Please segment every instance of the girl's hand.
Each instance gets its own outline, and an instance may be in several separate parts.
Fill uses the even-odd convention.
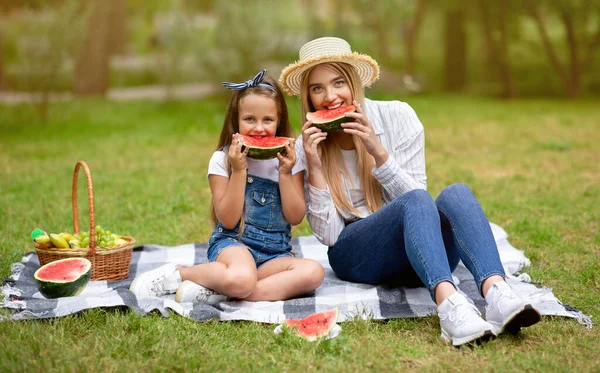
[[[321,157],[322,149],[318,146],[320,142],[326,139],[327,133],[316,127],[312,127],[312,121],[308,120],[302,127],[302,131],[303,147],[306,155],[307,167],[310,169],[315,169],[319,170],[322,168]]]
[[[281,154],[282,153],[277,153],[277,158],[279,159],[279,163],[278,170],[280,174],[291,174],[292,169],[296,161],[296,154],[294,146],[295,146],[295,139],[290,138],[288,143],[286,144],[285,151],[285,155]]]
[[[357,101],[352,101],[356,109],[356,112],[347,113],[344,115],[355,119],[355,121],[351,122],[342,123],[343,131],[350,134],[358,136],[366,147],[367,152],[375,158],[377,164],[380,165],[384,163],[388,158],[388,154],[377,138],[372,124]]]
[[[229,160],[231,164],[234,171],[245,171],[247,168],[247,154],[249,150],[248,146],[243,152],[241,151],[242,145],[242,137],[237,133],[233,135],[232,140],[231,146],[229,147],[228,154]]]

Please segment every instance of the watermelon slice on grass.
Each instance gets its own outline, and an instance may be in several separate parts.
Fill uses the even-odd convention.
[[[279,137],[273,136],[257,137],[241,135],[243,144],[241,151],[244,151],[246,147],[250,148],[247,156],[250,158],[260,160],[275,158],[277,154],[285,150],[285,146],[290,140],[286,137]]]
[[[92,268],[92,264],[88,259],[82,258],[67,258],[48,263],[41,267],[33,274],[39,290],[46,298],[54,298],[74,296],[81,293],[91,278]]]
[[[343,130],[341,124],[350,121],[354,121],[354,118],[346,117],[344,113],[355,112],[355,107],[351,105],[349,106],[342,106],[334,109],[326,110],[320,110],[313,112],[306,113],[307,120],[312,120],[312,125],[326,132],[333,132]]]
[[[289,319],[285,321],[275,329],[275,334],[278,334],[282,332],[285,327],[293,333],[309,341],[313,341],[323,339],[328,339],[335,338],[342,329],[336,323],[338,318],[339,312],[337,308],[312,314],[302,319]]]

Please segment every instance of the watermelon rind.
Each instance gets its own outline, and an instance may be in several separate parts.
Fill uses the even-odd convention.
[[[285,141],[283,145],[274,146],[268,147],[260,147],[252,145],[247,146],[249,147],[247,157],[257,160],[262,160],[271,159],[276,157],[278,153],[285,151],[285,145],[290,139],[283,137],[275,137],[283,140],[280,141]],[[241,150],[244,152],[247,145],[243,144]]]
[[[339,315],[338,307],[333,309],[312,314],[302,319],[293,319],[285,320],[284,322],[287,327],[292,329],[294,333],[302,337],[308,341],[314,341],[327,337],[335,326]]]
[[[355,112],[355,106],[346,106],[344,107],[338,108],[330,110],[319,110],[314,112],[310,112],[306,114],[307,120],[312,120],[312,125],[326,132],[333,132],[340,131],[344,128],[341,125],[342,123],[354,121],[354,118],[345,116],[345,112]],[[339,111],[339,115],[333,116],[332,118],[332,113],[334,113]]]
[[[90,281],[92,272],[92,264],[87,258],[67,258],[48,263],[38,269],[34,274],[34,278],[38,286],[39,291],[44,297],[52,299],[56,298],[74,296],[79,295]],[[73,280],[63,280],[56,277],[52,279],[47,277],[42,277],[45,271],[52,266],[55,266],[62,263],[63,264],[72,264],[75,268],[79,267],[79,271],[81,272],[78,277]]]

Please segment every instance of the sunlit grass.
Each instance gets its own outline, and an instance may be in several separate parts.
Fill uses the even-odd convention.
[[[589,330],[570,319],[550,318],[516,336],[503,336],[480,347],[455,349],[442,344],[436,317],[391,320],[387,322],[357,321],[342,324],[344,330],[340,338],[323,344],[306,344],[290,336],[274,337],[272,325],[243,322],[198,322],[174,315],[168,319],[156,314],[141,317],[128,310],[93,310],[54,320],[0,323],[0,371],[174,371],[318,371],[412,370],[421,371],[459,370],[464,371],[598,371],[597,350],[600,340],[597,328]],[[97,223],[115,232],[134,236],[139,243],[178,244],[207,241],[211,231],[208,209],[210,196],[205,172],[220,129],[225,105],[217,100],[163,104],[144,102],[121,104],[92,99],[53,105],[49,123],[38,123],[34,110],[26,106],[0,108],[0,276],[7,277],[11,264],[33,248],[28,235],[34,227],[55,231],[72,230],[71,187],[74,164],[83,158],[92,169]],[[600,319],[600,218],[600,161],[599,108],[596,102],[574,102],[535,100],[504,102],[474,97],[407,97],[425,126],[429,191],[435,196],[448,184],[458,182],[469,183],[492,221],[500,225],[510,234],[510,241],[533,261],[527,273],[553,290],[564,303],[575,306]],[[86,191],[81,173],[79,183],[80,225],[88,225]],[[296,129],[301,125],[297,101],[290,100],[291,116]],[[306,222],[293,230],[297,236],[311,233]]]

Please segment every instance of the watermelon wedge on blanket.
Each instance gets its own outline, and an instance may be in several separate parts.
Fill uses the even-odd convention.
[[[313,341],[320,338],[325,337],[329,334],[336,324],[338,318],[339,312],[337,308],[313,314],[301,319],[294,319],[286,320],[284,324],[289,327],[298,335],[309,341]]]
[[[346,113],[355,111],[355,107],[352,105],[348,106],[342,106],[334,109],[326,110],[320,110],[313,112],[306,113],[307,120],[311,120],[313,125],[326,132],[333,132],[342,130],[341,124],[355,119],[345,116]]]
[[[34,273],[34,277],[40,291],[46,298],[55,298],[73,296],[81,293],[91,278],[92,268],[92,264],[88,259],[82,258],[67,258],[48,263],[41,267]]]
[[[250,148],[247,156],[250,158],[260,160],[275,158],[277,154],[285,150],[285,146],[290,140],[286,137],[266,136],[262,137],[258,137],[241,135],[243,143],[242,150],[243,152],[247,146]]]

